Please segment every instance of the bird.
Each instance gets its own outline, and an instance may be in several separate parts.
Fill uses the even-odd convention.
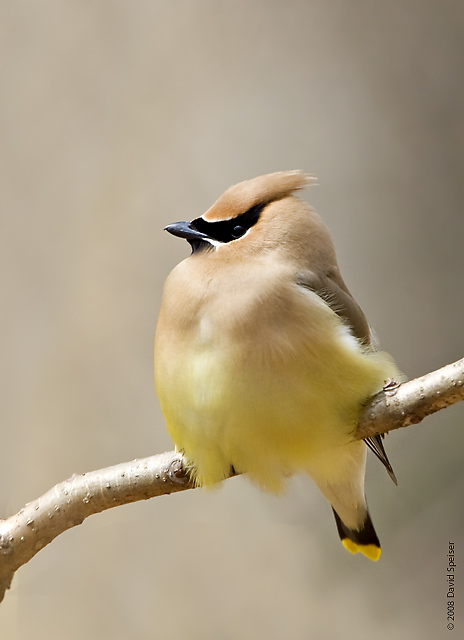
[[[341,276],[330,232],[318,214],[296,193],[310,184],[313,177],[301,171],[279,171],[241,182],[227,189],[204,214],[189,221],[170,223],[164,230],[189,242],[192,253],[172,270],[166,280],[155,335],[155,386],[168,431],[196,486],[210,487],[235,474],[244,474],[263,490],[281,495],[293,474],[308,474],[332,507],[340,539],[347,550],[377,561],[382,549],[366,504],[364,485],[367,448],[371,448],[397,483],[380,436],[356,441],[354,434],[359,414],[366,401],[391,381],[402,377],[390,355],[379,350],[376,337]]]

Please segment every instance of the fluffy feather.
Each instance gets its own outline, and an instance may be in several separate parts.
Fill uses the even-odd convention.
[[[361,406],[391,378],[399,378],[396,367],[388,355],[372,348],[368,324],[340,275],[330,234],[317,213],[291,193],[307,184],[309,178],[300,171],[270,174],[230,187],[202,217],[203,222],[174,224],[176,236],[185,233],[195,252],[172,271],[166,282],[155,342],[155,375],[157,390],[168,429],[177,447],[187,457],[198,485],[211,487],[229,475],[231,469],[247,475],[262,488],[276,493],[281,492],[289,475],[303,471],[311,477],[335,510],[349,547],[362,542],[368,558],[376,555],[369,546],[379,546],[364,498],[365,444],[352,438]],[[234,217],[244,224],[243,213],[263,202],[258,217],[251,215],[248,228],[234,227]],[[233,219],[218,232],[215,223]],[[208,243],[208,230],[216,236],[214,243]]]

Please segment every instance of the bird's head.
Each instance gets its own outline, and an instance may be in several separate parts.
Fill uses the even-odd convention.
[[[224,259],[232,259],[243,258],[247,255],[271,251],[280,248],[298,258],[308,253],[308,248],[317,253],[319,247],[324,250],[325,255],[332,252],[332,245],[328,231],[320,219],[305,202],[294,196],[293,192],[303,188],[313,181],[313,177],[301,171],[282,171],[261,176],[232,186],[201,216],[189,222],[177,222],[167,226],[166,230],[176,236],[184,238],[191,244],[193,254],[208,252]]]

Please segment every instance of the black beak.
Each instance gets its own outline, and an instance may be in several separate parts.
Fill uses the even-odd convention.
[[[165,227],[165,230],[172,234],[172,235],[190,240],[199,241],[203,240],[208,239],[207,235],[197,230],[194,225],[190,222],[176,222]]]

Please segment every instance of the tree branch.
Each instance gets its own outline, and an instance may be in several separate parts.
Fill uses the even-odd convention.
[[[399,385],[393,384],[388,385],[371,399],[361,414],[356,433],[356,439],[362,439],[421,422],[425,417],[460,401],[464,400],[464,357],[454,363],[445,366],[433,372]]]
[[[28,504],[16,514],[0,522],[0,603],[11,584],[15,571],[31,559],[36,553],[63,532],[81,523],[89,516],[110,508],[137,501],[193,488],[193,484],[184,466],[181,454],[173,451],[74,476],[58,484],[39,498]],[[362,412],[354,438],[359,439],[418,423],[427,416],[464,399],[464,358],[452,364],[401,385],[391,383],[371,399]]]
[[[193,488],[193,484],[183,466],[182,456],[173,451],[112,466],[72,477],[58,484],[37,499],[27,504],[16,514],[5,520],[0,520],[0,603],[6,591],[10,586],[14,574],[19,567],[26,563],[40,550],[65,531],[81,523],[89,516],[110,508],[153,497]]]

